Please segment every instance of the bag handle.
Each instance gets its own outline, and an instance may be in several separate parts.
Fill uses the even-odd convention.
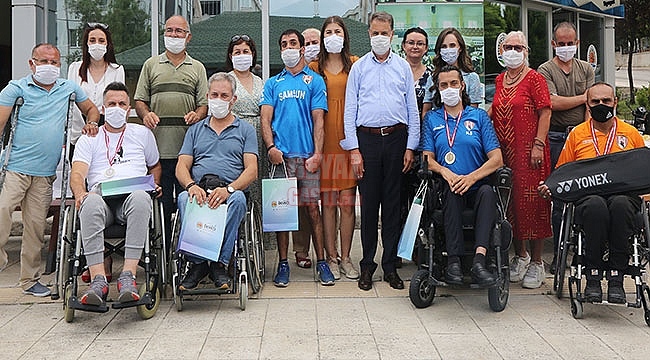
[[[273,179],[274,177],[275,171],[278,166],[280,166],[280,165],[272,164],[271,169],[270,175],[270,179]],[[281,166],[285,167],[284,168],[285,179],[286,178],[288,178],[288,175],[286,165],[284,161],[284,159],[281,163]]]

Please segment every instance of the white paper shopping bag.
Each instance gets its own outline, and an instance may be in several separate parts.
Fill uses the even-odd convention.
[[[275,170],[275,165],[271,173],[271,179],[262,179],[262,208],[263,232],[288,231],[294,231],[299,229],[298,223],[297,178],[293,177],[289,178],[273,178]]]
[[[218,260],[223,242],[226,223],[227,210],[228,206],[224,203],[215,209],[212,209],[206,204],[200,207],[196,201],[190,202],[188,199],[183,218],[179,239],[178,250],[209,260],[216,261]]]

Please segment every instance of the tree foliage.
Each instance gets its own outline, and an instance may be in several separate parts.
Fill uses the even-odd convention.
[[[638,51],[637,46],[639,38],[650,36],[650,6],[648,6],[648,0],[624,0],[625,12],[625,18],[616,21],[616,29],[619,39],[624,39],[624,43],[620,45],[628,48],[628,75],[630,90],[630,103],[635,104],[634,84],[632,74],[632,64],[633,54]]]
[[[71,14],[80,20],[83,25],[89,22],[101,22],[108,25],[112,36],[115,52],[118,53],[142,44],[150,40],[150,18],[148,14],[140,8],[138,0],[109,0],[104,2],[92,0],[66,0],[66,6]],[[106,2],[106,6],[101,4]]]

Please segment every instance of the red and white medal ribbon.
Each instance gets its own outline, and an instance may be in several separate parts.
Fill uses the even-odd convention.
[[[613,145],[614,141],[616,137],[617,126],[617,122],[615,120],[607,136],[607,139],[604,151],[601,155],[600,149],[599,151],[598,143],[594,127],[593,126],[593,120],[591,120],[590,125],[591,134],[592,138],[592,143],[595,151],[598,156],[609,154]]]

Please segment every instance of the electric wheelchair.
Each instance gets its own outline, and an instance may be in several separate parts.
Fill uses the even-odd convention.
[[[428,307],[433,301],[437,287],[444,287],[449,286],[444,280],[447,264],[443,220],[443,213],[441,205],[441,182],[445,180],[428,170],[428,162],[425,158],[418,173],[421,180],[421,189],[430,194],[424,196],[422,217],[420,221],[416,242],[417,260],[418,271],[413,275],[410,283],[409,296],[412,303],[418,308]],[[512,228],[506,217],[506,213],[510,198],[512,183],[512,171],[508,168],[502,167],[493,174],[491,179],[493,188],[497,196],[497,218],[491,236],[491,243],[486,255],[486,268],[495,275],[496,283],[488,288],[488,299],[490,308],[495,312],[499,312],[505,309],[509,295],[509,269],[508,252],[512,237]],[[463,229],[465,248],[464,258],[474,256],[474,209],[464,209],[463,214]],[[476,284],[471,284],[470,288],[478,288]],[[468,264],[472,261],[462,261],[463,264]]]
[[[240,224],[233,254],[228,271],[233,280],[232,285],[227,289],[216,289],[211,285],[201,284],[196,288],[189,290],[182,290],[178,287],[192,264],[183,251],[178,250],[180,229],[182,221],[177,210],[173,223],[170,262],[170,274],[172,282],[174,301],[177,311],[182,311],[184,306],[184,298],[188,296],[234,294],[238,295],[240,310],[245,310],[249,294],[249,284],[253,294],[260,293],[265,279],[265,262],[262,231],[261,208],[259,204],[251,199],[248,193],[246,193],[247,210],[244,219]]]
[[[646,169],[650,162],[650,149],[643,148],[602,156],[597,158],[566,164],[557,169],[546,181],[552,196],[564,202],[553,287],[558,299],[563,297],[566,277],[572,316],[577,319],[583,318],[583,303],[590,303],[583,292],[582,279],[585,274],[585,267],[583,260],[587,243],[582,225],[577,222],[574,214],[576,201],[587,195],[600,195],[605,196],[622,193],[633,194],[650,194],[650,180],[645,172],[639,171],[637,165],[644,164]],[[629,276],[635,281],[635,300],[631,302],[627,301],[619,306],[643,308],[646,325],[650,326],[650,311],[649,307],[650,291],[648,284],[650,253],[649,241],[650,237],[650,197],[644,195],[640,210],[635,215],[633,232],[628,242],[630,258],[624,275]],[[608,181],[603,184],[579,188],[577,183],[589,178],[591,173],[607,173]],[[602,259],[607,262],[609,255],[606,248]],[[599,304],[615,305],[602,300]],[[626,167],[621,167],[620,163],[626,163]]]
[[[79,276],[88,268],[83,253],[83,248],[78,211],[73,203],[65,206],[62,212],[60,231],[57,254],[58,263],[55,287],[59,293],[63,294],[63,303],[64,317],[67,322],[73,322],[75,310],[104,313],[109,310],[107,305],[96,306],[83,304],[79,301],[78,292]],[[165,280],[166,253],[162,203],[156,198],[157,192],[149,192],[152,198],[151,212],[148,235],[139,264],[144,270],[144,279],[139,281],[139,288],[140,300],[124,303],[113,302],[112,308],[117,309],[129,307],[137,307],[137,311],[142,319],[148,319],[154,316],[160,304],[163,284]],[[126,225],[115,223],[104,229],[104,257],[109,256],[114,253],[123,256],[126,232]]]

